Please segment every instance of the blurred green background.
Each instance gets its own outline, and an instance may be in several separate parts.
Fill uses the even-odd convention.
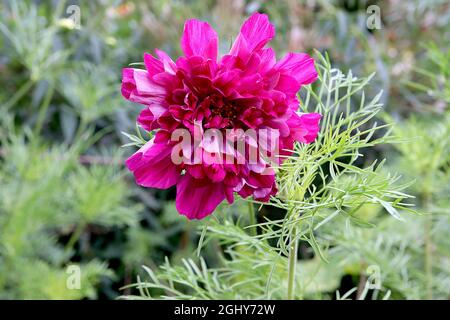
[[[0,299],[111,299],[133,291],[122,287],[135,282],[142,265],[156,267],[167,257],[174,263],[192,255],[198,243],[197,223],[178,215],[174,207],[174,189],[161,191],[136,187],[131,173],[124,170],[123,162],[135,149],[120,147],[130,141],[121,132],[135,133],[135,120],[140,107],[124,100],[120,93],[121,69],[130,63],[142,61],[143,53],[162,48],[174,58],[180,55],[179,41],[185,19],[196,18],[208,21],[219,32],[221,53],[227,51],[245,18],[255,11],[267,13],[276,27],[277,34],[271,45],[280,57],[290,51],[311,53],[313,48],[328,53],[333,66],[361,77],[376,72],[368,93],[374,95],[381,90],[386,116],[397,122],[397,134],[404,138],[418,137],[412,143],[372,149],[366,156],[370,159],[395,158],[393,166],[406,176],[417,180],[408,191],[416,196],[416,206],[434,214],[432,221],[420,218],[411,225],[397,224],[384,229],[385,236],[408,239],[408,260],[402,268],[390,271],[394,276],[385,284],[392,290],[394,298],[448,298],[450,293],[449,194],[449,144],[450,5],[448,1],[289,0],[285,1],[242,0],[172,1],[148,0],[128,1],[108,0],[90,1],[1,1],[0,9]],[[334,290],[347,290],[360,284],[360,265],[347,266],[322,289],[310,297],[333,297]],[[435,281],[427,293],[414,283],[422,281],[427,267],[423,262],[423,248],[428,245],[434,254],[431,273]],[[67,288],[68,265],[81,266],[82,284],[80,291]],[[380,10],[380,29],[368,30],[369,5],[377,5]],[[423,236],[420,230],[428,224],[429,230]],[[388,252],[385,260],[389,261],[396,252]]]

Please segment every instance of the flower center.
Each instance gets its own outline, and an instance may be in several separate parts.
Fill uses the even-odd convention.
[[[236,106],[229,104],[225,104],[221,105],[213,105],[211,108],[211,112],[213,116],[217,116],[218,115],[225,119],[234,120],[236,119],[238,115],[238,111]]]

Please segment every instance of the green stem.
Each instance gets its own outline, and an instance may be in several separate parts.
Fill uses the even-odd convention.
[[[68,253],[74,246],[80,237],[85,227],[85,224],[83,223],[79,223],[81,224],[78,224],[75,230],[72,234],[68,242],[65,247],[65,252]]]
[[[32,86],[34,82],[31,79],[26,82],[25,82],[23,86],[19,88],[16,92],[2,107],[4,108],[3,112],[6,111],[7,111],[19,101],[28,91]]]
[[[291,233],[290,238],[289,248],[288,265],[288,278],[287,299],[291,301],[294,297],[295,285],[295,277],[297,257],[298,245],[298,241],[296,233],[297,228],[296,230],[295,226]]]
[[[250,228],[250,232],[252,236],[256,236],[257,235],[256,228],[255,223],[256,225],[256,218],[253,204],[252,202],[248,202],[249,220]]]
[[[39,134],[42,128],[49,105],[53,96],[54,90],[54,86],[53,84],[49,84],[44,100],[39,110],[38,117],[36,121],[35,129],[34,130],[34,134],[37,135]]]
[[[423,204],[427,214],[425,224],[425,268],[426,290],[426,297],[429,301],[433,299],[433,291],[432,287],[433,279],[433,274],[432,270],[433,266],[433,249],[432,234],[431,236],[432,230],[432,223],[433,225],[432,216],[430,210],[430,195],[428,192],[424,194],[423,199],[424,203]]]
[[[81,139],[82,136],[86,129],[87,125],[87,124],[83,117],[81,117],[79,122],[78,127],[73,137],[73,142],[75,142]]]

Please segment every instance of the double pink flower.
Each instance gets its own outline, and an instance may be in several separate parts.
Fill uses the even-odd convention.
[[[277,192],[274,169],[261,156],[256,164],[247,162],[226,163],[173,163],[171,156],[177,141],[173,141],[172,134],[176,129],[185,129],[192,133],[212,129],[224,131],[231,129],[256,130],[264,129],[276,131],[280,151],[277,159],[290,155],[294,142],[309,143],[315,139],[319,130],[320,115],[316,113],[302,114],[297,113],[299,105],[297,94],[301,86],[315,81],[317,77],[314,61],[309,55],[302,53],[289,53],[277,63],[274,50],[264,46],[275,36],[275,30],[265,14],[254,13],[243,25],[229,53],[218,59],[218,36],[208,23],[193,19],[186,21],[180,44],[185,55],[174,62],[164,51],[156,50],[157,59],[149,53],[144,55],[145,70],[130,68],[123,69],[122,94],[128,100],[145,105],[137,120],[144,129],[150,131],[157,130],[154,138],[141,148],[125,162],[134,175],[137,183],[145,187],[165,189],[177,184],[176,206],[179,212],[191,219],[201,219],[210,214],[225,199],[232,204],[235,192],[245,198],[251,196],[256,200],[266,201]],[[244,140],[250,149],[255,142]],[[204,147],[201,152],[207,154],[212,151]],[[222,148],[215,152],[225,152]]]

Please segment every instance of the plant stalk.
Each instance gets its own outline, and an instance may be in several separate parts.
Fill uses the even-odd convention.
[[[43,126],[45,119],[46,114],[52,98],[53,97],[54,89],[54,84],[50,83],[47,89],[47,91],[43,102],[42,103],[41,107],[40,107],[37,119],[34,131],[34,134],[37,135],[39,134]]]
[[[249,221],[250,226],[250,233],[252,236],[256,236],[257,235],[256,228],[255,224],[257,223],[253,204],[252,202],[248,202]]]
[[[297,230],[295,226],[290,236],[289,250],[288,263],[289,261],[288,268],[288,278],[287,299],[291,301],[294,297],[295,285],[295,277],[297,257],[298,245],[298,240],[296,236]]]
[[[67,253],[73,248],[75,244],[78,240],[82,233],[85,227],[85,224],[83,223],[79,223],[74,231],[71,236],[65,247],[65,252]]]
[[[432,234],[431,236],[432,230],[432,217],[430,209],[430,195],[428,192],[424,194],[423,199],[424,203],[423,204],[427,214],[425,224],[425,268],[426,290],[426,299],[431,300],[433,299],[433,270],[432,272],[433,266],[433,249]]]
[[[26,93],[30,90],[34,83],[32,80],[27,80],[29,81],[25,82],[23,86],[19,88],[11,98],[2,106],[3,108],[3,112],[7,111],[17,103]]]

